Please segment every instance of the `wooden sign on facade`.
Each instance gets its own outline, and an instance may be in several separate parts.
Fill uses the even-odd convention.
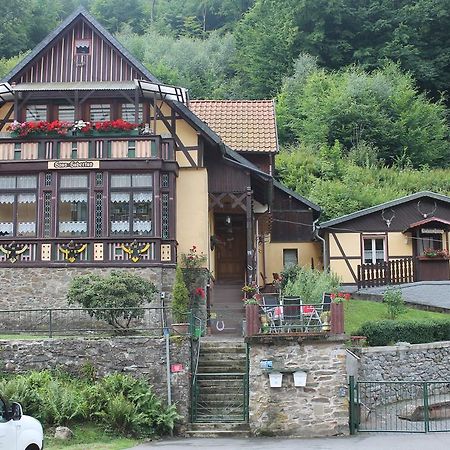
[[[94,161],[88,160],[72,160],[68,161],[65,160],[61,161],[48,161],[48,169],[97,169],[100,167],[100,163],[98,160]]]

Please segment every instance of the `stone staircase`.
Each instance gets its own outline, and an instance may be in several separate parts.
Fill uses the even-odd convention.
[[[241,339],[218,340],[213,338],[206,338],[201,343],[194,400],[194,422],[189,425],[187,435],[194,437],[223,437],[236,436],[245,437],[249,435],[249,430],[247,422],[247,364],[246,347]]]

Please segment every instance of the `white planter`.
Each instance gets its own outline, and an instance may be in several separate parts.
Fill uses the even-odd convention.
[[[297,387],[304,387],[306,386],[307,374],[306,372],[301,371],[297,371],[293,373],[294,377],[294,385]]]
[[[280,388],[282,385],[283,374],[279,372],[270,372],[269,375],[270,387]]]

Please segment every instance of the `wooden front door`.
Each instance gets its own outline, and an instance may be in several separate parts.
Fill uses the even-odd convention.
[[[246,223],[244,215],[222,214],[215,215],[215,233],[220,242],[215,248],[215,259],[217,279],[218,282],[244,282],[245,278],[246,260]]]

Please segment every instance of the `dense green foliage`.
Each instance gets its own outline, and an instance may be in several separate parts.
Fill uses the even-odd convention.
[[[298,192],[321,206],[322,210],[321,221],[333,218],[420,191],[430,191],[450,195],[450,176],[449,171],[438,169],[431,169],[425,166],[420,169],[412,169],[407,160],[400,160],[390,168],[373,161],[371,148],[359,148],[346,156],[342,156],[342,147],[337,144],[331,147],[322,146],[319,151],[303,146],[293,147],[283,150],[277,157],[277,171],[284,184],[293,190]]]
[[[294,273],[294,269],[291,267],[286,275],[288,279],[283,289],[283,296],[300,297],[305,304],[318,304],[323,302],[323,292],[338,292],[340,285],[340,280],[337,275],[326,271],[315,270],[308,267],[295,266],[295,276]]]
[[[450,164],[450,147],[448,139],[449,132],[444,104],[430,102],[423,94],[419,94],[410,75],[402,73],[397,65],[391,63],[369,74],[357,67],[353,67],[337,72],[327,72],[317,67],[313,58],[302,55],[297,61],[295,74],[284,82],[279,99],[278,123],[282,137],[295,138],[300,142],[314,146],[322,144],[331,145],[336,141],[340,142],[346,153],[363,145],[372,147],[375,158],[391,165],[400,158],[407,157],[414,167],[426,164],[436,166]]]
[[[124,272],[112,271],[108,276],[101,276],[94,274],[83,275],[76,277],[72,280],[68,290],[67,297],[69,305],[77,304],[85,308],[91,308],[88,312],[90,316],[100,320],[104,320],[116,329],[124,331],[129,327],[133,319],[141,319],[144,315],[144,311],[142,307],[147,306],[157,292],[155,285],[139,276]],[[109,308],[107,309],[94,309],[96,308]]]
[[[84,378],[75,378],[66,374],[47,371],[40,371],[16,376],[10,379],[0,380],[0,392],[12,401],[17,401],[21,403],[25,413],[34,416],[45,426],[69,425],[73,423],[82,423],[88,420],[102,425],[107,429],[127,435],[144,436],[154,436],[168,433],[173,427],[175,422],[179,417],[174,406],[165,407],[160,399],[156,396],[151,387],[146,381],[121,374],[112,374],[100,379]]]
[[[184,36],[178,38],[168,35],[162,35],[153,28],[148,29],[144,34],[133,33],[130,27],[125,27],[117,37],[155,76],[166,83],[188,87],[191,98],[228,98],[239,97],[240,91],[236,84],[237,80],[232,77],[233,72],[232,63],[235,51],[234,38],[230,33],[222,35],[217,32],[211,32],[206,39],[194,39]]]
[[[413,344],[450,340],[450,320],[446,319],[442,320],[405,320],[401,321],[385,320],[364,323],[354,334],[367,337],[367,343],[371,346],[382,346],[395,344],[397,342],[407,342]]]
[[[289,40],[293,42],[288,51],[274,57],[284,66],[292,67],[293,62],[302,51],[316,56],[321,66],[331,69],[338,69],[351,64],[358,63],[369,70],[382,66],[386,59],[399,61],[403,69],[410,70],[422,88],[430,90],[436,95],[439,91],[448,89],[450,82],[450,48],[449,44],[450,12],[448,0],[399,0],[395,2],[383,0],[366,0],[356,2],[352,0],[257,0],[254,7],[244,18],[240,25],[241,33],[241,51],[243,55],[250,53],[246,49],[252,49],[251,62],[261,67],[266,57],[267,48],[263,45],[255,45],[255,40],[270,41],[280,35],[279,22],[275,19],[273,23],[256,34],[251,25],[267,22],[272,17],[285,17],[292,34]],[[283,76],[290,75],[288,70],[283,73],[275,73],[269,84],[263,75],[254,77],[253,93],[269,95],[280,87]],[[240,59],[238,63],[243,70],[250,61]]]

